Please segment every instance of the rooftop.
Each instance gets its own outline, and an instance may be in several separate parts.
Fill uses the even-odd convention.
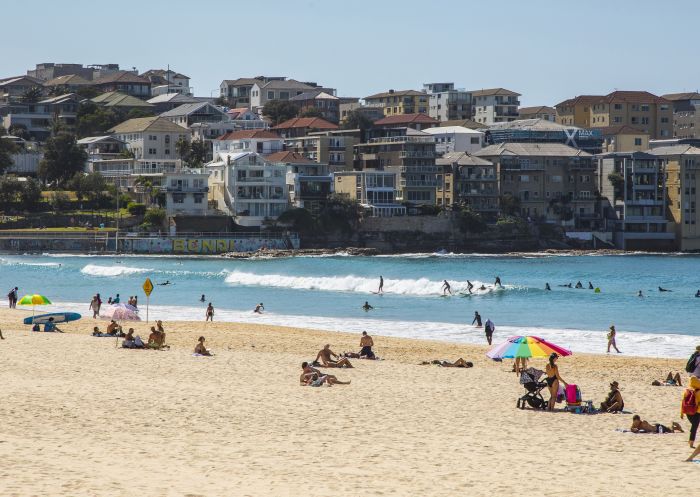
[[[140,99],[123,93],[114,91],[115,92],[108,92],[100,95],[90,100],[93,102],[108,107],[150,108],[154,105]]]
[[[472,91],[471,90],[472,96],[513,96],[517,97],[522,95],[518,93],[504,88],[493,88],[489,89],[476,90]]]
[[[167,119],[158,116],[130,119],[119,124],[108,130],[113,133],[141,133],[146,131],[153,132],[159,132],[183,134],[189,133],[186,129],[178,125]]]
[[[450,164],[461,166],[491,166],[494,164],[487,160],[477,157],[466,152],[452,152],[444,155],[440,158],[436,160],[436,165],[452,165]]]
[[[280,139],[282,138],[278,135],[269,131],[263,130],[241,130],[227,133],[216,140],[231,140],[254,139]]]
[[[188,96],[178,93],[166,93],[154,97],[146,101],[152,104],[165,103],[178,103],[182,104],[199,102],[205,100],[207,100],[206,97],[192,97]]]
[[[564,125],[551,121],[540,118],[533,118],[531,119],[521,119],[508,122],[496,123],[489,126],[489,130],[516,130],[539,131],[554,131],[575,130],[580,128],[570,125]]]
[[[591,157],[591,154],[564,144],[558,143],[522,143],[507,142],[488,146],[472,154],[481,157],[508,156],[521,156],[574,157]]]
[[[453,120],[441,121],[439,125],[441,127],[456,126],[460,126],[465,127],[471,129],[481,129],[489,127],[483,123],[479,123],[470,119],[464,119],[462,120]]]
[[[47,81],[43,84],[46,86],[60,86],[65,85],[84,86],[88,86],[93,84],[92,82],[78,75],[71,74],[57,77]]]
[[[634,127],[627,125],[620,125],[616,126],[611,126],[598,128],[603,136],[618,135],[633,135],[642,134],[649,135],[649,132],[644,131]]]
[[[520,107],[519,112],[521,115],[526,114],[539,114],[543,113],[554,114],[556,110],[552,107],[546,106],[542,106],[524,107]]]
[[[295,96],[289,99],[291,101],[300,101],[316,99],[317,100],[340,100],[340,98],[330,94],[322,90],[315,90],[313,91],[305,92]]]
[[[265,159],[273,163],[298,164],[317,164],[316,162],[308,158],[303,155],[296,152],[288,151],[281,151],[272,154],[266,155]]]
[[[615,91],[605,95],[584,95],[575,97],[556,104],[555,107],[577,105],[592,105],[602,103],[662,103],[670,101],[646,91]]]
[[[112,83],[146,84],[150,84],[150,80],[132,72],[126,71],[117,71],[105,75],[94,81],[96,85]]]
[[[162,117],[168,117],[187,116],[196,113],[204,108],[208,108],[207,111],[215,114],[218,113],[225,117],[225,113],[215,106],[205,101],[201,101],[199,102],[189,103],[183,104],[161,114]]]
[[[680,144],[676,145],[659,147],[649,150],[647,153],[657,156],[664,156],[687,155],[700,155],[700,148],[691,145],[685,144]]]
[[[433,134],[476,134],[483,135],[484,132],[477,130],[472,129],[461,126],[447,126],[443,127],[436,127],[425,129],[424,132],[432,135]]]
[[[417,123],[438,125],[440,121],[422,113],[415,113],[413,114],[399,114],[385,117],[374,122],[374,126],[398,125],[405,124],[413,124]]]
[[[397,91],[393,90],[389,90],[388,92],[383,92],[368,96],[364,97],[365,100],[370,99],[375,99],[388,97],[399,96],[427,96],[428,94],[424,92],[413,90],[399,90]]]
[[[687,92],[685,93],[677,93],[661,95],[663,96],[661,97],[671,101],[690,100],[695,100],[700,99],[700,93],[696,92]]]
[[[299,128],[326,129],[338,129],[339,126],[323,119],[318,117],[310,117],[306,118],[294,118],[279,124],[271,128],[271,129],[275,130]]]

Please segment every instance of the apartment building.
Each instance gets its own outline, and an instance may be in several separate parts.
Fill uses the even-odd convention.
[[[557,119],[558,123],[578,126],[588,128],[597,128],[627,125],[649,133],[651,139],[659,139],[670,138],[673,133],[673,110],[671,101],[645,91],[616,91],[604,96],[586,95],[566,100],[556,105]]]
[[[369,107],[378,107],[382,108],[385,116],[391,116],[403,114],[415,114],[420,113],[428,115],[429,109],[429,96],[427,93],[413,90],[402,90],[398,91],[391,89],[390,90],[365,97],[364,98],[365,105]]]
[[[196,103],[190,103],[181,105],[163,113],[159,116],[166,119],[185,128],[187,128],[196,123],[218,123],[230,120],[228,115],[221,109],[207,102],[198,102]]]
[[[178,172],[164,175],[162,184],[160,190],[165,196],[165,205],[166,215],[170,217],[178,215],[199,216],[203,216],[209,214],[208,201],[208,183],[209,173],[203,170],[192,170],[186,169]]]
[[[495,145],[490,145],[472,155],[494,163],[499,180],[500,195],[510,195],[520,200],[521,215],[568,227],[579,228],[592,228],[597,218],[595,209],[596,167],[591,154],[560,143],[502,143]]]
[[[305,118],[293,118],[283,122],[271,128],[271,130],[278,133],[285,138],[293,138],[305,136],[312,132],[329,131],[337,130],[339,126],[324,119],[317,117],[307,117]]]
[[[303,208],[315,214],[320,212],[328,203],[328,199],[332,191],[333,179],[328,165],[311,160],[299,153],[290,151],[283,151],[264,157],[273,164],[286,166],[286,181],[290,206],[297,208]]]
[[[489,219],[493,219],[497,216],[499,205],[498,177],[496,173],[496,167],[492,162],[472,155],[466,152],[450,152],[436,160],[436,165],[442,168],[444,175],[451,177],[451,182],[443,181],[437,192],[437,199],[438,205],[447,205],[450,193],[452,199],[451,203],[465,206]]]
[[[88,80],[94,80],[106,75],[120,71],[119,64],[96,64],[85,66],[81,64],[65,63],[41,63],[35,65],[35,69],[27,71],[27,75],[41,80],[46,81],[62,76],[73,75],[77,75]]]
[[[386,217],[406,215],[406,207],[398,203],[397,190],[397,176],[394,172],[371,170],[362,171],[342,171],[334,174],[334,192],[338,195],[359,202],[372,217]]]
[[[322,118],[330,122],[338,124],[339,120],[339,108],[340,98],[321,90],[309,91],[290,97],[289,101],[293,102],[301,111],[312,108],[318,110]]]
[[[151,92],[151,83],[148,79],[128,71],[118,71],[116,72],[108,73],[93,81],[93,85],[101,91],[106,92],[117,91],[135,97],[143,99],[148,99],[152,97]]]
[[[488,125],[496,123],[507,122],[518,119],[518,109],[521,102],[517,99],[521,94],[502,88],[494,88],[471,91],[472,99],[472,118],[477,122]]]
[[[343,131],[329,131],[325,132],[313,132],[303,137],[289,138],[285,139],[285,148],[290,151],[300,154],[312,161],[330,166],[331,171],[346,170],[350,170],[353,168],[354,156],[354,146],[360,141],[356,136],[348,135]]]
[[[424,113],[412,113],[410,114],[397,114],[385,117],[374,122],[373,125],[373,135],[380,134],[384,135],[386,130],[399,127],[402,128],[411,128],[419,131],[440,125],[438,121]]]
[[[7,103],[20,103],[25,93],[32,88],[38,88],[43,92],[43,81],[29,76],[19,76],[2,79],[0,79],[0,102]]]
[[[139,75],[151,81],[151,92],[152,96],[164,95],[173,93],[188,96],[192,96],[190,85],[190,78],[187,76],[169,69],[151,69]]]
[[[339,103],[340,121],[342,123],[346,122],[348,117],[351,112],[357,112],[367,118],[369,121],[374,122],[384,117],[384,111],[383,107],[362,105],[361,103],[357,102]]]
[[[205,166],[209,174],[210,197],[218,206],[219,210],[229,213],[239,225],[249,227],[261,227],[266,220],[273,220],[289,208],[286,178],[287,166],[283,164],[274,164],[266,160],[261,155],[254,152],[241,152],[239,153],[221,153],[216,156],[215,160]]]
[[[403,130],[404,135],[372,138],[366,143],[359,144],[355,147],[356,169],[365,170],[369,169],[393,172],[397,178],[397,195],[396,200],[419,205],[436,205],[437,174],[441,171],[435,164],[435,141],[430,135],[410,129]]]
[[[454,83],[427,83],[423,85],[424,89],[429,95],[429,116],[440,121],[470,119],[472,115],[472,94],[462,89],[454,89]]]
[[[172,161],[180,158],[175,146],[179,139],[191,140],[189,132],[184,128],[163,117],[156,116],[141,118],[131,119],[121,123],[109,130],[114,137],[126,143],[128,150],[134,154],[134,158],[140,161],[163,160]]]
[[[666,182],[665,161],[655,155],[643,152],[617,152],[597,155],[598,181],[598,189],[601,195],[601,213],[608,231],[612,231],[616,247],[625,250],[646,250],[650,249],[669,250],[675,246],[675,234],[666,217]],[[617,186],[609,179],[613,172],[621,178],[621,184]]]
[[[76,94],[71,93],[43,99],[35,103],[12,103],[0,109],[1,124],[8,130],[12,127],[23,127],[34,140],[43,141],[51,135],[51,128],[54,123],[58,123],[65,131],[73,131],[75,127],[79,100]]]
[[[602,135],[603,140],[602,153],[617,152],[643,151],[649,149],[649,142],[650,140],[649,133],[627,125],[614,126],[599,128]]]
[[[273,154],[284,150],[284,139],[276,134],[266,130],[241,130],[231,132],[213,140],[213,154],[216,156],[222,153],[234,153],[251,152],[263,155]]]
[[[700,138],[700,101],[700,93],[696,92],[666,94],[661,97],[672,102],[673,112],[673,137],[681,139],[696,138]]]
[[[555,122],[556,120],[556,109],[552,107],[546,106],[534,106],[532,107],[523,107],[519,108],[519,119],[541,119],[546,121]]]
[[[459,126],[452,126],[450,127],[434,127],[423,130],[426,133],[434,137],[436,145],[436,153],[440,156],[454,152],[467,152],[472,153],[481,149],[484,145],[484,132]]]
[[[700,251],[700,217],[698,207],[698,193],[700,193],[700,147],[684,144],[678,145],[664,146],[651,149],[648,153],[665,161],[665,167],[666,189],[668,202],[667,211],[667,218],[672,221],[676,240],[676,248],[682,251]]]
[[[251,86],[250,93],[250,107],[258,113],[268,101],[277,100],[289,100],[293,97],[308,92],[320,90],[331,95],[335,96],[336,90],[331,88],[324,88],[312,82],[302,82],[292,79],[276,79],[266,82],[258,81]]]
[[[584,129],[571,125],[564,125],[538,118],[533,119],[520,119],[513,121],[493,124],[485,129],[481,129],[485,134],[485,142],[489,144],[508,143],[559,143],[583,150],[594,155],[601,152],[603,140],[600,129]]]

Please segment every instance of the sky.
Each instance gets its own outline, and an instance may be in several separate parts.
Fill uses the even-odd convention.
[[[682,15],[697,12],[695,0],[672,0],[666,3],[648,0],[585,0],[581,1],[543,0],[455,1],[372,0],[278,0],[256,1],[104,0],[31,1],[4,0],[0,16],[0,78],[23,74],[38,63],[55,62],[92,64],[117,63],[124,69],[138,68],[139,72],[168,66],[189,76],[196,96],[216,96],[221,80],[262,75],[283,76],[336,88],[339,96],[362,97],[390,89],[421,89],[424,82],[449,82],[468,90],[502,87],[521,93],[521,105],[552,105],[579,94],[605,94],[615,90],[644,90],[660,94],[700,89],[700,74],[693,25],[682,22]]]

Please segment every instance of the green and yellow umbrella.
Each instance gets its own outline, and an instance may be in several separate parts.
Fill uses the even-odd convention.
[[[52,303],[48,298],[42,295],[36,294],[31,295],[27,294],[20,299],[17,303],[19,305],[31,305],[33,313],[31,317],[34,317],[34,309],[36,305],[51,305]]]

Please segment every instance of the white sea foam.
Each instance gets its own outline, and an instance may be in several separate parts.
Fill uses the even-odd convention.
[[[41,267],[58,267],[62,265],[59,263],[33,263],[17,261],[16,260],[0,259],[0,264],[4,265],[13,266],[18,266]]]
[[[152,272],[153,269],[133,267],[123,265],[103,266],[88,264],[82,268],[80,272],[86,275],[101,277],[114,277],[141,273]]]
[[[312,290],[367,293],[374,292],[378,289],[378,279],[351,275],[343,276],[294,276],[274,274],[259,274],[247,272],[233,271],[224,280],[231,285],[260,286],[306,290]],[[442,295],[442,281],[435,281],[424,278],[417,279],[384,279],[384,291],[391,294],[408,295]],[[494,289],[493,287],[486,285],[486,290],[477,290],[483,283],[474,279],[472,283],[475,287],[472,291],[477,294],[516,288],[508,285],[503,288]],[[453,293],[468,293],[468,283],[464,281],[450,281]]]

